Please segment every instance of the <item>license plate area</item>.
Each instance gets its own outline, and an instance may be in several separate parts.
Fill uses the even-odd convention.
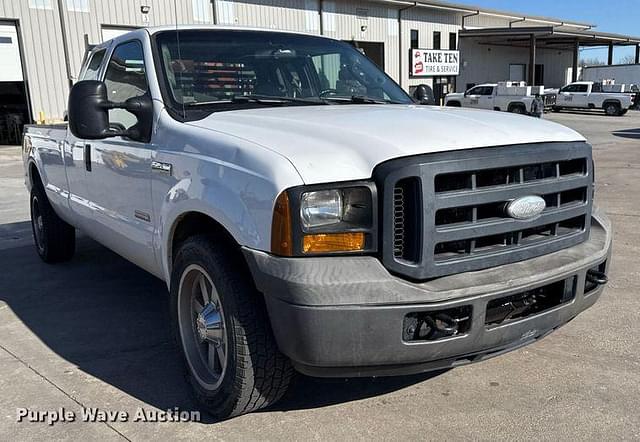
[[[485,320],[485,324],[488,328],[492,328],[520,320],[540,314],[559,306],[571,302],[575,297],[578,277],[574,276],[569,278],[526,291],[491,300],[487,303]]]

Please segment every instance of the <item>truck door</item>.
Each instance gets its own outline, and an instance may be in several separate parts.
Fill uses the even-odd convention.
[[[582,108],[588,108],[589,100],[589,84],[580,84],[576,85],[576,90],[573,96],[574,106]]]
[[[480,101],[480,93],[484,87],[482,86],[475,86],[467,91],[463,99],[463,107],[469,107],[478,108]]]
[[[485,86],[480,92],[479,102],[478,107],[483,109],[494,110],[495,94],[496,87],[490,86]]]
[[[152,144],[134,141],[124,137],[114,137],[91,142],[87,153],[90,157],[90,168],[87,172],[87,181],[96,223],[95,228],[100,230],[96,236],[108,247],[149,271],[155,270],[155,259],[152,244],[153,226],[151,196],[151,172]],[[114,48],[103,75],[110,101],[119,102],[148,93],[147,69],[142,44],[137,40],[131,40],[120,44]],[[111,109],[109,113],[109,123],[112,128],[122,130],[130,129],[137,121],[134,115],[123,109]]]
[[[577,84],[570,84],[560,89],[560,90],[557,96],[556,106],[573,107],[581,107],[580,102],[579,91],[583,85]]]
[[[86,156],[92,144],[87,140],[76,138],[67,128],[67,136],[63,143],[63,149],[65,168],[69,192],[69,206],[74,213],[77,226],[91,234],[93,212],[91,208],[89,191],[86,180],[90,157]],[[87,58],[88,62],[78,81],[97,79],[99,74],[102,63],[106,54],[106,49],[100,48],[89,54]]]

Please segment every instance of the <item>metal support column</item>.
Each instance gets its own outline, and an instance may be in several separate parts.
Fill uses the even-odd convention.
[[[580,45],[578,40],[577,39],[574,43],[573,53],[572,74],[572,80],[570,81],[574,82],[578,80],[579,51]]]
[[[535,76],[536,54],[536,38],[535,34],[531,34],[530,37],[529,65],[528,78],[528,84],[534,86],[535,86]]]
[[[613,51],[614,47],[613,43],[609,43],[608,50],[608,65],[612,65],[613,63]]]
[[[403,89],[406,85],[408,92],[408,82],[404,82],[403,72],[404,70],[403,55],[405,52],[403,48],[403,24],[402,22],[403,18],[402,13],[410,9],[417,7],[417,2],[414,2],[414,4],[409,6],[398,9],[398,15],[397,19],[398,23],[398,59],[399,63],[398,68],[398,83]],[[407,79],[410,74],[410,69],[407,72]],[[405,66],[409,66],[411,62],[409,58],[409,62]],[[409,54],[406,55],[409,57]]]
[[[635,58],[635,64],[640,64],[640,44],[638,44],[636,45]]]

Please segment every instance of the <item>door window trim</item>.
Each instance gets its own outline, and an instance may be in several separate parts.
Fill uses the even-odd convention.
[[[132,38],[119,42],[116,44],[111,44],[108,50],[108,58],[106,63],[103,62],[101,75],[98,80],[104,83],[105,81],[107,70],[115,52],[121,46],[133,42],[138,44],[141,50],[144,70],[144,74],[146,85],[146,94],[151,95],[151,91],[149,79],[146,55],[144,49],[144,44],[142,40],[138,38]],[[109,138],[106,140],[121,140],[122,136]],[[128,142],[138,143],[139,142],[127,138]]]
[[[97,47],[89,54],[88,58],[83,70],[79,77],[79,81],[83,81],[86,80],[86,75],[88,70],[91,63],[94,59],[99,53],[103,53],[103,57],[97,70],[94,80],[100,79],[103,73],[103,69],[105,65],[105,61],[109,55],[108,47]]]

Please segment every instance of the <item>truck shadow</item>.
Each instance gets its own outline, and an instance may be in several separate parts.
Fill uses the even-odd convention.
[[[70,262],[53,266],[41,262],[31,242],[30,223],[0,224],[0,299],[10,308],[0,312],[0,321],[9,332],[0,342],[19,357],[25,357],[44,376],[58,374],[48,365],[46,351],[33,344],[34,336],[22,332],[23,325],[51,350],[84,372],[151,406],[164,410],[177,407],[182,411],[201,410],[193,398],[182,362],[182,356],[172,340],[167,309],[167,290],[164,283],[88,238],[79,237],[75,259]],[[367,398],[398,390],[435,376],[426,374],[399,378],[321,380],[300,376],[287,396],[271,409],[280,411],[315,408]],[[91,395],[95,395],[94,387],[84,387],[82,383],[73,387],[77,396],[84,397],[85,406],[103,407],[103,400],[91,404]],[[206,413],[202,413],[203,423],[214,422]]]
[[[635,128],[637,129],[631,129],[613,130],[612,135],[623,138],[636,139],[640,139],[640,128]]]

